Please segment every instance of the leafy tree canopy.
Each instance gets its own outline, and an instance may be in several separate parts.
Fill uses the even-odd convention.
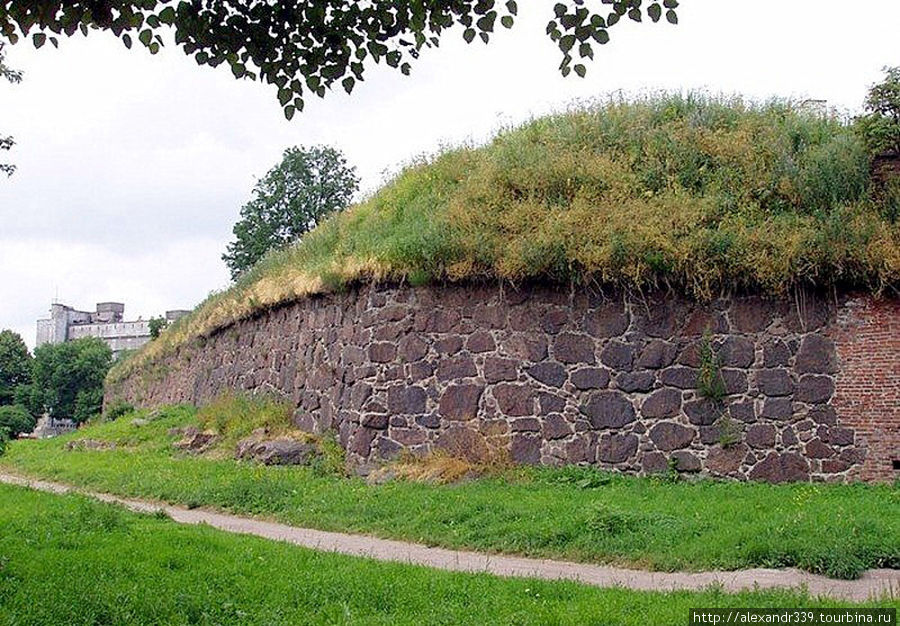
[[[478,38],[487,43],[498,24],[511,29],[518,11],[517,0],[374,0],[351,2],[343,0],[291,0],[267,3],[257,0],[0,0],[0,36],[13,43],[28,36],[38,48],[49,42],[57,46],[59,35],[87,34],[92,29],[110,30],[129,48],[137,41],[155,54],[163,44],[162,32],[173,29],[175,42],[200,65],[227,65],[237,78],[257,79],[273,85],[288,120],[304,106],[304,99],[310,92],[321,97],[337,83],[349,93],[363,77],[367,64],[382,62],[407,74],[423,49],[438,46],[442,35],[458,24],[467,43]],[[548,12],[547,34],[558,46],[563,57],[559,68],[563,74],[586,74],[584,60],[593,58],[595,45],[608,43],[611,29],[622,19],[677,22],[677,0],[562,0],[546,3]]]
[[[251,267],[271,249],[283,248],[313,228],[327,215],[346,208],[357,189],[359,181],[354,168],[349,166],[340,151],[327,146],[295,147],[284,150],[282,161],[268,172],[255,186],[252,199],[241,208],[241,218],[232,229],[237,240],[228,244],[227,251],[223,257],[234,279]]]
[[[14,400],[16,388],[31,381],[31,364],[32,358],[25,343],[20,335],[10,330],[2,330],[0,334],[0,406],[12,404]]]
[[[162,331],[165,329],[168,324],[168,320],[164,317],[152,317],[149,321],[149,328],[151,339],[157,339]]]
[[[867,114],[859,119],[862,131],[870,150],[875,154],[884,153],[891,153],[900,155],[900,67],[885,67],[885,80],[870,88],[865,103]]]
[[[103,382],[112,362],[112,353],[107,344],[98,338],[87,337],[78,340],[56,344],[45,344],[36,348],[34,358],[33,379],[28,400],[28,408],[34,413],[48,412],[53,418],[70,418],[80,423],[101,412],[103,392]]]

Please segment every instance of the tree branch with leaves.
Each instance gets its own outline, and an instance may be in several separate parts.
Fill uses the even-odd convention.
[[[0,41],[0,77],[14,84],[21,82],[22,78],[22,73],[10,68],[5,64],[4,43]],[[10,136],[6,136],[0,135],[0,151],[7,151],[11,149],[15,143],[14,139]],[[10,177],[15,170],[15,165],[3,163],[0,163],[0,173],[4,173]]]
[[[498,25],[512,29],[518,12],[517,0],[287,0],[276,2],[253,0],[0,0],[0,37],[13,44],[28,37],[38,49],[48,42],[59,46],[59,38],[98,29],[110,31],[130,49],[136,42],[155,54],[162,48],[164,30],[173,32],[175,42],[200,65],[229,67],[235,77],[262,81],[273,86],[287,119],[302,109],[310,94],[322,97],[337,84],[349,93],[364,78],[366,67],[383,62],[407,75],[423,49],[437,47],[446,33],[458,25],[465,41],[489,41]],[[562,52],[561,73],[586,75],[585,61],[594,58],[594,45],[608,43],[611,30],[623,19],[677,22],[677,0],[565,0],[545,3],[552,14],[545,31]]]

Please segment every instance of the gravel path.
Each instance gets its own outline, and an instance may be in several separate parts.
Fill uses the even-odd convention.
[[[364,536],[308,529],[200,509],[192,509],[92,492],[61,484],[0,473],[0,482],[61,494],[75,492],[100,500],[121,505],[133,511],[146,513],[162,510],[176,522],[187,524],[205,524],[228,532],[253,535],[314,549],[387,561],[393,561],[461,572],[485,572],[500,576],[527,577],[551,580],[570,580],[601,587],[618,586],[641,591],[700,590],[715,584],[730,592],[746,589],[805,586],[811,595],[858,601],[900,595],[900,570],[869,570],[858,580],[838,580],[810,574],[796,569],[753,569],[734,571],[684,572],[654,572],[580,563],[486,554],[430,547],[424,545]]]

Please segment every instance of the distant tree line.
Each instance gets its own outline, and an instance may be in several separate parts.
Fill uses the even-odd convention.
[[[59,344],[45,344],[36,348],[32,357],[21,336],[10,330],[2,330],[0,334],[0,440],[5,440],[33,430],[37,418],[45,413],[55,418],[67,418],[80,423],[100,413],[102,406],[103,382],[112,362],[112,353],[108,345],[98,338],[89,337]]]

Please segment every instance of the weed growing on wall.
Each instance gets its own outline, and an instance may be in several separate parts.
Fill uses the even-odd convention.
[[[735,445],[741,441],[742,435],[742,431],[739,425],[734,419],[727,415],[723,414],[716,422],[719,432],[719,436],[718,441],[720,446],[724,448],[728,448]]]
[[[699,394],[720,404],[726,393],[725,385],[720,366],[720,360],[713,345],[711,330],[707,328],[701,338],[699,348],[699,363],[697,384]]]

